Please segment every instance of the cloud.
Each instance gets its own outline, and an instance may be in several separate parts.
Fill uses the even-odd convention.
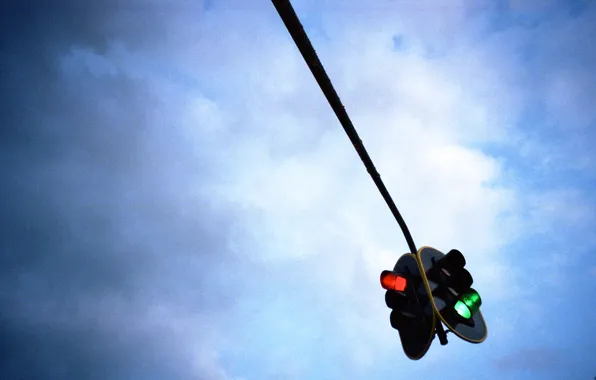
[[[85,340],[91,347],[86,360],[67,354],[49,360],[42,353],[28,372],[33,376],[76,377],[86,371],[92,376],[119,378],[164,371],[164,376],[223,375],[212,353],[225,339],[217,343],[219,320],[234,310],[241,296],[235,289],[249,280],[226,284],[217,277],[239,263],[238,253],[258,262],[305,260],[296,278],[314,277],[310,291],[327,286],[326,299],[354,293],[354,297],[333,311],[347,316],[338,325],[353,331],[345,355],[354,358],[369,358],[377,340],[387,340],[384,331],[367,328],[372,313],[350,316],[354,310],[383,310],[369,300],[379,271],[392,264],[376,252],[391,250],[396,258],[401,239],[341,130],[324,124],[336,125],[324,102],[313,100],[316,89],[287,38],[277,53],[277,58],[258,72],[255,59],[241,62],[255,73],[253,79],[235,63],[218,74],[229,81],[219,85],[224,88],[248,78],[247,90],[225,95],[231,104],[245,104],[233,113],[223,98],[207,99],[196,90],[176,95],[180,87],[152,76],[159,68],[143,61],[161,51],[185,51],[181,35],[197,33],[198,26],[187,29],[181,20],[158,12],[136,11],[130,24],[123,22],[127,9],[117,12],[106,8],[106,17],[91,21],[84,9],[75,11],[83,24],[63,25],[55,35],[30,34],[27,47],[12,45],[14,57],[28,58],[29,66],[22,66],[19,59],[9,62],[18,108],[28,105],[36,110],[8,120],[12,150],[4,156],[13,164],[4,198],[11,201],[3,222],[11,238],[6,240],[5,304],[11,332],[27,329],[33,337],[29,341],[14,337],[15,342],[36,342],[50,330],[57,338],[45,340],[40,352],[59,350]],[[421,125],[428,96],[446,92],[429,79],[422,88],[413,81],[395,89],[386,87],[387,104],[394,105],[409,97],[413,112],[397,112],[391,107],[367,120],[363,108],[354,108],[354,116],[368,140],[382,170],[397,199],[408,199],[430,187],[442,187],[445,199],[430,200],[428,212],[449,200],[451,207],[433,216],[433,223],[444,223],[461,207],[477,208],[460,195],[467,191],[469,200],[481,204],[494,190],[483,190],[483,183],[497,175],[495,164],[481,154],[458,146],[445,134],[436,140],[423,140],[423,134],[441,130],[431,122],[427,130],[412,132]],[[168,39],[176,49],[159,40],[152,46],[139,30],[156,18],[171,26],[175,20],[182,24]],[[238,47],[238,30],[220,37],[232,43],[199,67],[207,71],[233,50],[242,58],[250,55]],[[422,82],[433,67],[414,57],[401,62],[408,76]],[[454,227],[441,236],[424,220],[413,218],[415,227],[427,223],[426,232],[439,243],[455,243],[465,227]],[[446,117],[453,102],[447,96],[438,96],[431,115],[435,123]],[[340,86],[369,62],[352,55],[339,82]],[[344,94],[352,105],[368,85],[384,78],[372,78],[356,84]],[[380,46],[373,46],[367,51],[394,66],[399,62]],[[19,375],[28,352],[19,350],[8,375]],[[489,244],[490,222],[476,232],[486,241],[470,245],[478,251]],[[469,168],[461,178],[451,180],[447,163]],[[35,70],[40,74],[26,82],[41,89],[33,93],[17,83]],[[419,180],[434,173],[444,175],[402,186],[400,178],[415,175]],[[33,52],[52,37],[51,46],[39,59]],[[392,163],[399,148],[409,158],[408,163]],[[130,361],[124,359],[137,344],[145,348]],[[363,331],[372,336],[354,352]],[[163,367],[146,366],[157,356],[165,362]],[[114,369],[114,373],[100,372],[95,363]],[[414,149],[425,141],[433,153]],[[500,208],[496,199],[496,210],[486,209],[490,220]],[[399,120],[412,125],[404,135]],[[324,303],[313,303],[314,310],[325,310]],[[217,331],[213,339],[204,337],[205,331]],[[384,129],[385,140],[371,137]],[[41,19],[38,28],[53,26]],[[67,5],[56,11],[73,12]],[[413,204],[405,212],[415,216]],[[189,55],[173,56],[172,63]],[[266,52],[275,50],[262,42]],[[115,340],[102,343],[107,335]],[[74,363],[85,363],[79,371]],[[298,95],[303,104],[292,101]]]
[[[229,378],[212,351],[222,339],[217,334],[241,293],[234,278],[223,283],[218,278],[243,260],[229,248],[238,211],[201,196],[197,184],[215,174],[198,160],[193,147],[185,142],[183,131],[176,127],[176,106],[165,102],[156,88],[159,83],[128,75],[126,66],[114,59],[105,27],[120,14],[109,7],[75,7],[65,3],[50,9],[14,4],[14,16],[29,17],[28,27],[12,29],[10,35],[22,33],[22,40],[3,40],[8,60],[3,61],[4,89],[2,143],[3,181],[1,299],[3,345],[8,348],[1,360],[0,378],[148,378]],[[139,34],[133,25],[117,34],[124,39]]]
[[[378,275],[408,249],[397,227],[275,13],[273,7],[232,2],[163,4],[131,1],[83,5],[63,1],[51,8],[43,4],[10,5],[11,14],[2,25],[7,59],[3,63],[6,102],[1,105],[2,139],[3,187],[1,280],[2,339],[11,349],[11,358],[2,358],[0,377],[87,378],[233,378],[320,377],[323,369],[332,377],[365,375],[378,365],[378,347],[385,347],[387,356],[402,355],[378,285]],[[380,172],[419,243],[447,250],[457,247],[464,251],[488,306],[519,290],[519,274],[508,269],[508,245],[521,235],[549,231],[555,214],[573,200],[566,220],[587,224],[582,194],[572,190],[525,197],[514,184],[505,183],[504,163],[482,150],[483,144],[523,140],[515,127],[529,92],[515,81],[528,76],[511,53],[524,44],[510,45],[522,32],[491,35],[481,45],[470,36],[482,32],[487,18],[464,1],[444,12],[420,12],[431,7],[431,2],[414,6],[342,2],[343,12],[335,2],[297,2],[323,61]],[[550,99],[562,119],[581,110]],[[397,52],[391,47],[395,35],[400,35],[406,48]],[[568,84],[567,94],[586,95],[576,84]],[[530,224],[525,225],[524,202],[530,198]],[[507,368],[512,359],[504,358],[497,366]],[[427,360],[437,360],[439,354],[432,350]],[[578,124],[590,116],[575,115]]]

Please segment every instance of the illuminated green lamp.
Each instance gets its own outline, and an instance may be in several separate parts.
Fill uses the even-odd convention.
[[[479,293],[473,289],[469,289],[471,290],[463,294],[454,306],[455,311],[462,317],[466,319],[470,319],[479,309],[482,302]]]

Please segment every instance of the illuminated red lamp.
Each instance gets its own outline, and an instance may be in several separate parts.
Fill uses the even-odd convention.
[[[406,278],[398,275],[394,272],[385,270],[381,274],[380,279],[382,287],[387,290],[393,290],[401,292],[405,292],[407,282]]]

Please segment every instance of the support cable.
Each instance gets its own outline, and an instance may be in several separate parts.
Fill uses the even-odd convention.
[[[407,242],[409,248],[412,254],[416,254],[417,250],[412,237],[404,220],[397,208],[374,165],[363,144],[330,80],[289,0],[271,0],[290,34],[337,117],[361,159],[400,227]]]

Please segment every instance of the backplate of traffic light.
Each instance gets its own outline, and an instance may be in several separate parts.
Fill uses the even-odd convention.
[[[473,280],[471,275],[464,267],[466,263],[463,254],[457,250],[452,250],[446,255],[434,248],[428,247],[423,247],[417,251],[417,257],[422,275],[423,282],[433,308],[442,323],[446,325],[448,329],[462,339],[472,343],[481,343],[487,338],[487,327],[481,312],[479,309],[482,301],[478,292],[471,287]]]
[[[428,350],[434,337],[437,320],[424,284],[416,257],[411,254],[405,254],[400,257],[392,271],[384,271],[381,275],[381,285],[386,291],[385,298],[387,306],[392,310],[390,317],[391,326],[398,330],[404,352],[409,359],[416,360],[422,358]]]

